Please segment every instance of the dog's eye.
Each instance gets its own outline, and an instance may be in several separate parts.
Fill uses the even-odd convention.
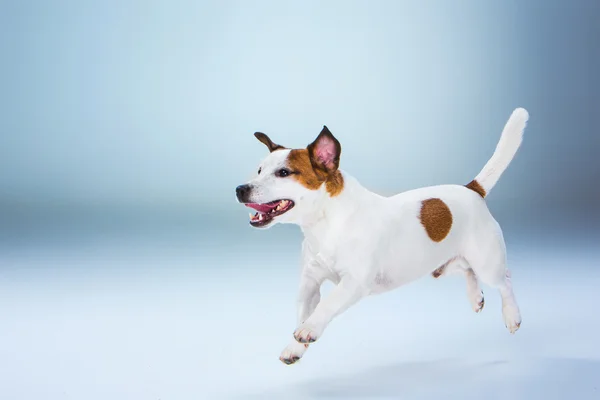
[[[261,168],[258,169],[258,173],[260,176],[261,170]]]
[[[291,172],[289,170],[285,169],[281,169],[277,171],[276,174],[279,177],[285,177],[289,176]]]

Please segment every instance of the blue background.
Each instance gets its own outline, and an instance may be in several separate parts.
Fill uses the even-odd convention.
[[[253,390],[264,398],[277,382],[288,395],[297,389],[304,397],[347,394],[424,395],[419,379],[449,368],[465,374],[493,364],[491,376],[522,376],[532,370],[565,377],[565,370],[600,371],[594,338],[599,336],[598,303],[600,145],[600,3],[593,1],[431,1],[236,2],[232,1],[7,1],[0,3],[0,294],[0,383],[10,399],[57,398],[189,398]],[[487,200],[503,228],[524,320],[523,330],[513,338],[503,331],[498,296],[490,291],[484,313],[467,328],[475,339],[462,336],[472,318],[460,278],[431,283],[428,279],[373,300],[332,324],[331,333],[294,369],[283,369],[276,360],[295,327],[294,306],[301,235],[297,227],[283,226],[256,232],[247,226],[247,210],[235,203],[234,188],[251,177],[266,150],[251,134],[263,130],[276,142],[289,147],[305,147],[326,124],[343,145],[341,167],[378,193],[389,194],[427,185],[470,182],[492,154],[506,119],[515,107],[525,107],[531,113],[522,148]],[[480,391],[440,383],[440,390],[464,399],[492,390],[508,390],[482,379]],[[533,396],[546,385],[527,378],[531,384],[517,394]],[[351,378],[334,376],[321,385],[312,380],[343,369]],[[348,337],[361,334],[360,349],[348,350]],[[584,398],[595,390],[571,376]],[[414,371],[408,380],[395,384],[407,370]],[[427,360],[433,365],[393,364]],[[592,369],[572,360],[591,359]],[[377,368],[398,371],[387,378]],[[457,365],[440,361],[458,356]]]

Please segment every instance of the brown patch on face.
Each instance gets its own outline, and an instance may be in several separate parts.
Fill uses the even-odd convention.
[[[338,195],[342,192],[344,184],[343,176],[337,169],[334,173],[329,176],[326,182],[326,190],[332,198]]]
[[[477,180],[474,180],[464,186],[467,188],[477,193],[483,198],[485,198],[486,194],[486,193],[485,189],[481,186]]]
[[[326,186],[326,190],[332,198],[337,195],[343,190],[343,175],[337,170],[332,173],[328,173],[322,169],[314,169],[310,159],[309,153],[307,149],[294,149],[289,152],[287,163],[292,172],[292,177],[308,189],[315,190],[319,189],[324,182]]]
[[[453,222],[453,218],[449,208],[440,198],[432,198],[423,201],[420,213],[420,217],[421,223],[424,227],[430,239],[436,242],[441,242],[449,233]]]

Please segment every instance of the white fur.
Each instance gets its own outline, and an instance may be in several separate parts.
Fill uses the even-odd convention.
[[[518,108],[513,111],[503,130],[501,137],[494,153],[490,159],[483,168],[481,172],[475,178],[487,193],[493,188],[503,172],[508,166],[511,161],[514,157],[521,144],[524,130],[529,116],[527,111],[523,108]]]
[[[445,273],[462,272],[467,280],[467,293],[473,309],[478,313],[483,306],[483,295],[479,287],[479,281],[498,289],[501,296],[504,322],[510,332],[514,333],[520,326],[521,318],[506,263],[506,250],[501,229],[490,213],[484,200],[476,192],[459,185],[442,185],[411,190],[391,197],[383,197],[367,190],[348,174],[343,171],[344,189],[338,196],[330,197],[323,186],[317,190],[309,190],[293,179],[273,177],[273,171],[285,165],[289,149],[272,152],[262,164],[262,172],[251,183],[255,188],[252,201],[266,202],[284,198],[293,200],[296,206],[286,214],[276,218],[274,222],[297,223],[305,234],[302,249],[302,268],[298,301],[298,325],[294,333],[294,339],[282,352],[280,359],[287,363],[293,363],[303,355],[307,348],[306,343],[317,340],[335,317],[366,296],[388,291],[430,274],[446,263]],[[489,192],[513,158],[520,144],[528,113],[523,109],[516,109],[507,123],[495,152],[476,179]],[[430,198],[440,198],[451,210],[453,221],[449,234],[440,242],[431,241],[419,219],[422,201]],[[320,286],[327,279],[337,284],[328,297],[321,299]]]

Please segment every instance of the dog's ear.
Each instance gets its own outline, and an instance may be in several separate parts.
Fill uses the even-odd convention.
[[[273,143],[269,137],[265,134],[261,132],[255,132],[254,136],[261,142],[266,145],[269,149],[270,152],[274,152],[273,151],[285,149],[283,146]]]
[[[338,140],[334,137],[325,125],[322,130],[314,142],[308,145],[307,148],[312,166],[313,168],[322,170],[328,173],[333,173],[338,169],[341,152],[341,146]]]

